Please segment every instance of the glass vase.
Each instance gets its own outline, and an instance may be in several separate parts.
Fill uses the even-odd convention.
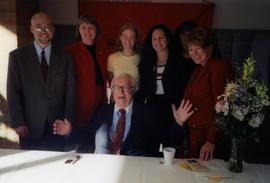
[[[228,163],[228,169],[232,172],[234,172],[239,173],[243,171],[242,155],[241,151],[242,143],[242,139],[240,138],[231,138],[231,146],[230,155]]]

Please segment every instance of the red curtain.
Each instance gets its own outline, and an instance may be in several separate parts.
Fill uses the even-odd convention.
[[[124,23],[131,22],[135,23],[138,27],[141,40],[143,40],[148,30],[154,25],[158,23],[162,23],[165,24],[171,28],[174,33],[176,27],[182,22],[186,20],[192,20],[196,22],[201,26],[206,27],[210,27],[211,25],[214,8],[214,3],[160,3],[138,2],[99,2],[79,1],[79,9],[80,15],[90,14],[95,16],[99,24],[101,30],[101,34],[97,42],[97,46],[105,51],[106,55],[113,51],[113,47],[120,28]]]

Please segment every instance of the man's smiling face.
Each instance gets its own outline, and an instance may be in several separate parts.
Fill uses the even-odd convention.
[[[132,100],[134,92],[134,83],[133,83],[131,78],[128,77],[128,75],[121,75],[113,79],[112,84],[112,92],[114,100],[116,104],[119,108],[124,108],[128,106]]]

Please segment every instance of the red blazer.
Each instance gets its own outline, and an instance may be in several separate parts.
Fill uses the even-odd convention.
[[[76,115],[75,122],[72,123],[76,127],[86,127],[89,123],[96,108],[100,105],[105,102],[105,85],[107,77],[106,76],[106,60],[102,58],[102,53],[98,50],[96,50],[96,55],[101,71],[104,83],[103,86],[97,86],[96,83],[95,67],[92,55],[90,54],[88,50],[80,40],[66,47],[66,51],[72,55],[74,61],[76,84]]]
[[[197,109],[193,115],[188,119],[189,139],[189,157],[199,157],[199,153],[201,148],[204,143],[209,142],[215,144],[217,136],[217,132],[215,129],[215,120],[216,116],[215,107],[216,102],[219,95],[223,94],[227,81],[232,80],[234,75],[233,69],[230,63],[225,61],[221,59],[214,58],[210,58],[204,66],[199,66],[195,69],[187,86],[185,90],[184,98],[190,100],[193,105],[194,109]]]

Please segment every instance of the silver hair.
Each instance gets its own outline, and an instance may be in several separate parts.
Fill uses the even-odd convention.
[[[129,74],[127,73],[123,73],[119,75],[114,77],[113,78],[111,82],[111,86],[112,88],[115,82],[115,80],[119,79],[120,78],[127,78],[129,80],[129,84],[134,92],[136,88],[136,83],[135,79]]]

